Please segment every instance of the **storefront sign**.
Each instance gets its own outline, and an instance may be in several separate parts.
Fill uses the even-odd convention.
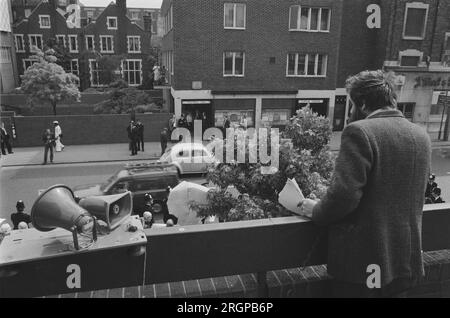
[[[415,80],[416,84],[415,84],[414,88],[423,87],[444,88],[448,87],[449,89],[450,87],[450,77],[446,78],[442,77],[435,78],[422,76],[419,76],[415,78]]]

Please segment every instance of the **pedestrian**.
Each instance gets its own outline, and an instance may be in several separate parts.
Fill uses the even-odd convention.
[[[445,203],[445,202],[441,197],[441,189],[437,187],[433,189],[432,195],[433,201],[432,203]]]
[[[137,144],[137,150],[140,151],[144,151],[144,126],[140,120],[137,120],[136,126],[137,128],[138,139]]]
[[[150,211],[146,211],[143,213],[143,217],[141,219],[142,224],[144,229],[147,229],[152,227],[153,226],[154,220],[151,212]]]
[[[131,152],[131,156],[133,156],[137,154],[137,147],[136,149],[137,143],[137,130],[135,124],[133,120],[131,120],[126,130],[127,130],[129,142],[129,149]]]
[[[4,122],[2,122],[1,125],[1,153],[4,155],[6,155],[5,147],[9,154],[11,154],[13,153],[10,139],[10,135],[5,128]]]
[[[63,150],[65,146],[62,144],[61,139],[63,135],[62,134],[62,130],[60,126],[58,121],[55,121],[53,122],[54,126],[55,145],[55,151],[58,152],[62,151]]]
[[[175,130],[177,126],[177,122],[175,114],[174,113],[170,119],[169,118],[168,127],[169,138],[172,142],[172,140],[171,136],[173,131]]]
[[[207,119],[206,112],[203,112],[201,117],[202,123],[202,135],[207,128],[208,128],[207,125]]]
[[[50,162],[53,163],[53,149],[55,140],[54,135],[55,134],[51,133],[50,129],[45,129],[47,130],[43,133],[42,140],[44,143],[44,160],[43,165],[47,164],[48,151],[49,153],[50,151]]]
[[[228,115],[226,115],[224,116],[223,129],[223,133],[225,139],[227,129],[230,128],[231,123],[228,117]]]
[[[186,120],[184,112],[183,114],[182,112],[181,116],[178,121],[177,126],[178,127],[183,128],[187,128],[187,122]]]
[[[430,174],[428,180],[426,187],[425,196],[427,198],[432,196],[432,193],[434,189],[438,187],[437,183],[435,181],[435,176],[434,174]]]
[[[159,85],[161,84],[160,81],[160,76],[161,76],[160,72],[160,68],[158,64],[155,64],[153,68],[153,73],[154,83],[155,85]]]
[[[188,112],[186,116],[186,121],[187,129],[189,129],[191,131],[193,127],[193,117],[191,113],[192,112]]]
[[[24,229],[28,229],[29,228],[27,223],[25,222],[20,222],[18,225],[18,229],[20,230]]]
[[[0,225],[0,244],[3,241],[4,237],[5,237],[11,233],[11,227],[8,223],[4,223]]]
[[[31,221],[31,216],[28,214],[24,212],[25,208],[24,202],[22,200],[18,200],[16,204],[16,212],[11,214],[11,220],[13,224],[13,230],[17,230],[19,226],[19,223],[24,222],[28,225]]]
[[[328,274],[333,278],[332,285],[333,296],[342,297],[403,297],[405,291],[415,286],[424,274],[422,257],[421,225],[425,191],[431,160],[431,139],[425,131],[405,118],[401,111],[397,110],[397,100],[392,79],[383,70],[362,72],[347,79],[346,85],[354,111],[359,108],[361,117],[347,126],[342,133],[340,150],[335,165],[332,181],[325,195],[320,201],[305,199],[300,203],[302,215],[309,217],[319,225],[328,225],[328,259],[327,266]],[[372,272],[369,264],[376,264],[377,288],[371,288],[367,283]]]
[[[163,128],[163,129],[160,134],[161,152],[161,156],[165,153],[167,146],[168,141],[168,137],[167,128]]]
[[[247,125],[248,121],[247,122],[246,114],[243,114],[243,115],[240,122],[240,127],[244,129],[245,130],[247,129]]]

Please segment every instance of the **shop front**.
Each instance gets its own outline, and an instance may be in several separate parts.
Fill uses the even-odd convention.
[[[429,134],[432,140],[437,140],[445,125],[446,117],[446,104],[444,97],[450,89],[450,72],[429,71],[417,72],[398,71],[395,73],[396,77],[397,108],[402,111],[405,117],[411,121],[423,127]]]
[[[223,127],[225,116],[227,116],[231,123],[231,127],[239,127],[241,120],[245,116],[247,120],[247,127],[255,127],[255,105],[256,103],[255,99],[216,99],[213,101],[214,115],[214,127]]]
[[[295,113],[295,108],[297,103],[297,99],[284,99],[264,98],[262,100],[262,104],[261,127],[270,127],[282,129],[288,124],[290,119]]]

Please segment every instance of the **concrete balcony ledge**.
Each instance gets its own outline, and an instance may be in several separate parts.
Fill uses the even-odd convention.
[[[326,271],[327,247],[327,228],[320,227],[301,217],[286,217],[248,221],[149,229],[143,230],[142,245],[144,253],[132,256],[127,248],[113,247],[99,251],[89,250],[58,255],[54,258],[48,258],[43,262],[30,261],[25,263],[0,264],[0,272],[13,274],[0,276],[0,297],[129,297],[224,297],[231,298],[262,297],[329,297],[330,281]],[[421,284],[409,292],[408,297],[450,297],[450,204],[444,203],[424,206],[422,229],[422,242],[426,275]],[[68,264],[77,264],[83,274],[83,285],[75,290],[66,286]]]

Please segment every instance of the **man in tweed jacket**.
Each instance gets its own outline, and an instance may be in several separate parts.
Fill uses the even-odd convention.
[[[319,224],[328,226],[328,274],[333,277],[334,297],[383,297],[394,296],[413,286],[423,274],[423,267],[421,251],[421,226],[424,194],[429,173],[431,156],[431,145],[429,137],[423,129],[405,119],[401,112],[395,108],[396,100],[392,82],[382,71],[365,71],[347,79],[347,87],[353,106],[353,114],[361,114],[365,119],[354,121],[343,130],[341,148],[337,159],[331,184],[325,196],[320,201],[304,200],[301,205],[304,214]],[[380,267],[380,288],[369,288],[367,284],[368,277],[372,274],[371,263]]]

